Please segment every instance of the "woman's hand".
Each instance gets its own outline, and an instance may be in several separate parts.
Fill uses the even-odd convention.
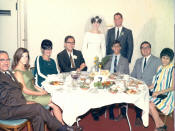
[[[37,102],[31,101],[27,101],[26,104],[35,104]]]
[[[161,92],[157,91],[153,93],[152,97],[157,97],[157,96],[161,94],[159,93]]]
[[[153,84],[147,88],[152,89],[154,88],[154,84]]]
[[[43,94],[44,95],[48,94],[45,90],[41,90],[40,92],[42,97]]]

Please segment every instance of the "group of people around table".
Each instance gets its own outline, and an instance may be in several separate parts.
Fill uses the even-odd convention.
[[[94,57],[98,56],[101,60],[105,59],[105,63],[102,65],[102,69],[109,70],[110,73],[114,73],[129,74],[133,77],[138,79],[144,81],[149,88],[150,92],[150,114],[155,122],[156,127],[155,131],[166,130],[167,127],[159,117],[158,110],[167,115],[173,112],[174,106],[174,91],[173,87],[174,75],[174,65],[171,63],[174,57],[174,53],[172,49],[168,48],[164,48],[161,52],[159,58],[151,54],[151,44],[147,41],[142,42],[140,46],[142,57],[136,60],[133,71],[130,74],[129,65],[132,59],[133,49],[133,40],[132,31],[122,26],[123,18],[122,13],[116,13],[114,16],[115,27],[108,30],[106,41],[105,40],[105,36],[103,32],[103,19],[98,16],[96,16],[90,19],[90,28],[85,34],[82,48],[82,52],[78,50],[74,49],[75,45],[75,38],[72,36],[65,36],[64,47],[66,48],[57,55],[57,61],[59,69],[57,71],[57,66],[55,61],[51,57],[52,50],[53,46],[51,41],[47,39],[42,41],[41,46],[42,56],[37,56],[35,60],[35,68],[33,73],[31,72],[29,62],[30,57],[28,49],[22,48],[18,48],[14,55],[12,63],[12,72],[9,70],[10,60],[7,52],[0,49],[0,119],[18,119],[25,118],[31,121],[31,122],[35,131],[44,131],[44,123],[45,121],[51,130],[66,131],[81,130],[77,127],[72,127],[67,125],[62,118],[62,111],[59,106],[54,104],[51,99],[51,97],[42,87],[42,83],[47,77],[47,75],[75,71],[92,71],[94,64]],[[114,110],[115,104],[97,109],[92,110],[92,115],[95,120],[99,120],[99,116],[107,109],[109,109],[109,118],[112,120],[118,121],[126,118],[126,114],[125,103],[119,104],[121,112],[116,118],[113,111]],[[135,106],[136,116],[135,125],[138,126],[142,125],[141,114],[142,114],[142,110]],[[50,106],[50,111],[44,108],[44,106]]]

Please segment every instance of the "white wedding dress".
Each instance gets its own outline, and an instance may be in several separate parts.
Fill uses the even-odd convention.
[[[104,57],[106,53],[105,53],[106,51],[105,36],[104,34],[100,34],[88,32],[86,32],[84,37],[82,49],[83,56],[85,60],[85,62],[88,68],[88,71],[91,71],[94,65],[94,58],[98,55],[100,62],[103,57]]]

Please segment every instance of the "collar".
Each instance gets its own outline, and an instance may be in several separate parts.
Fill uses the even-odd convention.
[[[146,58],[148,60],[151,56],[151,54],[148,56],[142,58]]]
[[[119,28],[119,32],[121,32],[123,27],[123,26],[120,27],[115,27],[116,32],[118,29]]]
[[[69,57],[70,57],[70,53],[73,58],[73,49],[72,52],[70,52],[67,50],[66,50]]]
[[[1,73],[5,74],[6,73],[10,74],[8,70],[6,71],[0,71]]]
[[[120,54],[116,55],[113,53],[113,57],[114,56],[120,57]]]

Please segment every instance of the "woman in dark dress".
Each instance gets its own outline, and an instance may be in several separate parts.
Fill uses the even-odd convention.
[[[41,44],[42,56],[40,56],[36,57],[35,64],[34,77],[35,75],[35,84],[39,87],[43,86],[41,84],[47,77],[47,75],[56,74],[58,74],[58,72],[55,61],[51,58],[50,58],[52,51],[52,42],[50,40],[44,39],[46,40],[43,40]]]

